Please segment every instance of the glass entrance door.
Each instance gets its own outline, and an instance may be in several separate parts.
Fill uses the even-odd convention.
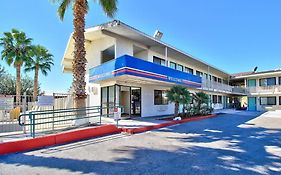
[[[142,115],[141,114],[141,88],[133,87],[131,87],[131,117],[138,116]]]
[[[141,88],[139,87],[122,86],[118,85],[113,85],[115,86],[102,87],[101,90],[101,105],[102,109],[101,111],[102,115],[110,117],[111,116],[113,116],[113,112],[114,107],[122,107],[122,117],[132,117],[141,116]]]

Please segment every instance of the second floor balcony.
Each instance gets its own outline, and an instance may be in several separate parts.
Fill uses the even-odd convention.
[[[244,87],[235,86],[231,86],[223,83],[210,80],[205,79],[207,78],[202,78],[202,89],[210,91],[219,92],[227,93],[232,94],[242,95],[246,94],[247,91],[246,90]]]
[[[272,94],[281,93],[281,85],[272,85],[270,86],[263,86],[247,87],[247,89],[248,93],[253,94]]]

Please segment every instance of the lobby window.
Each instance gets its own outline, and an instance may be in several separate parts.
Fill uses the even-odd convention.
[[[154,105],[167,105],[168,103],[168,101],[166,95],[166,91],[164,90],[154,90]]]
[[[177,66],[177,70],[182,71],[183,71],[183,66],[179,64]]]
[[[153,63],[160,65],[165,66],[165,62],[166,63],[164,59],[154,56],[153,57]]]
[[[218,96],[218,103],[220,103],[221,105],[222,101],[222,96]]]
[[[260,105],[276,105],[276,97],[260,97]]]
[[[185,67],[185,72],[192,74],[193,74],[193,69],[189,68],[190,67]]]
[[[270,77],[272,78],[264,78],[259,80],[260,87],[261,86],[271,86],[276,85],[276,78],[274,77]]]
[[[213,95],[212,97],[212,101],[213,103],[217,103],[218,101],[217,95]]]
[[[196,75],[202,77],[203,77],[203,73],[199,71],[196,71]]]
[[[175,69],[176,69],[176,63],[172,62],[170,62],[170,68]]]

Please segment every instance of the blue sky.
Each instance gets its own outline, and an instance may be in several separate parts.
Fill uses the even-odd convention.
[[[115,18],[120,20],[152,36],[156,28],[165,33],[162,40],[196,57],[206,61],[217,67],[222,69],[229,73],[233,73],[252,70],[257,65],[259,71],[271,69],[281,68],[280,62],[281,54],[281,0],[201,0],[175,0],[171,1],[155,0],[143,0],[139,1],[125,0],[119,0],[118,6],[119,10]],[[40,76],[40,82],[43,90],[52,91],[66,91],[70,87],[72,79],[71,75],[62,73],[61,62],[69,35],[73,31],[71,9],[69,9],[63,22],[60,21],[56,14],[57,5],[51,4],[49,0],[27,0],[29,1],[1,0],[0,23],[0,36],[5,31],[9,31],[13,28],[19,29],[27,33],[28,36],[33,38],[35,44],[40,44],[48,48],[54,56],[55,64],[51,73],[46,77]],[[94,1],[90,0],[90,11],[85,22],[87,27],[93,26],[111,20],[104,15],[101,9]],[[15,70],[6,66],[9,71],[14,74]],[[1,59],[0,64],[5,65]]]

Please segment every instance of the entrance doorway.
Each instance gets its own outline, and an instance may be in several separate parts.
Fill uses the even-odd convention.
[[[133,87],[131,87],[131,114],[132,118],[134,116],[140,116],[141,114],[141,88]]]
[[[101,110],[102,115],[107,115],[105,116],[111,117],[113,114],[112,107],[122,107],[122,113],[121,117],[125,118],[136,117],[140,117],[141,115],[141,88],[139,87],[134,87],[118,85],[113,85],[115,86],[102,87],[101,92],[101,100],[102,112]]]
[[[256,97],[248,97],[248,110],[251,111],[256,111]]]

